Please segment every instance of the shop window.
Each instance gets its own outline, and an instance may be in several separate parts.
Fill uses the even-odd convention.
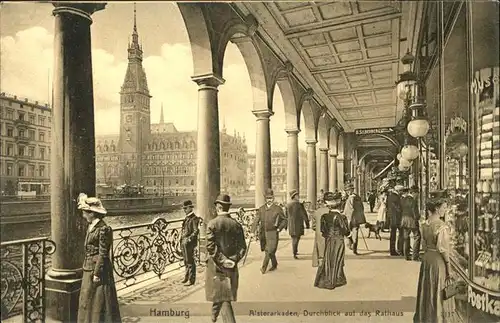
[[[452,254],[456,263],[461,267],[464,272],[468,269],[470,231],[469,226],[470,214],[468,204],[469,181],[468,156],[468,134],[470,119],[469,115],[467,71],[467,43],[465,5],[459,14],[444,50],[444,66],[443,85],[444,119],[445,131],[443,140],[444,150],[444,171],[443,178],[445,186],[449,194],[449,209],[445,218],[451,230],[451,238]]]
[[[473,166],[476,170],[473,184],[475,207],[473,221],[474,225],[473,238],[469,241],[473,244],[472,265],[472,277],[474,282],[491,291],[498,293],[500,289],[500,149],[500,116],[499,57],[498,6],[492,6],[486,3],[475,4],[471,6],[472,32],[472,78],[470,88],[472,108],[474,114],[475,148],[473,152],[474,158]],[[482,310],[497,317],[499,311],[490,309],[487,304]]]

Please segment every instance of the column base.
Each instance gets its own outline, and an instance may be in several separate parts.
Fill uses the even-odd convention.
[[[53,277],[46,276],[46,283],[45,287],[46,295],[46,299],[47,317],[60,322],[76,322],[78,314],[79,297],[82,279],[81,278],[64,280],[51,278]]]

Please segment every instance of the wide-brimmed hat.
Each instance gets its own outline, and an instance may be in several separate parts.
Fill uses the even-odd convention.
[[[395,185],[394,190],[398,191],[402,191],[405,187],[401,185]]]
[[[290,199],[292,199],[297,195],[300,193],[296,190],[291,190],[289,193]]]
[[[183,209],[189,208],[190,207],[194,207],[194,206],[191,200],[187,200],[183,202]]]
[[[89,197],[84,193],[80,193],[79,197],[78,198],[78,209],[85,211],[87,211],[97,213],[102,215],[106,215],[107,214],[107,210],[103,207],[101,200],[95,197]]]
[[[274,197],[274,193],[272,189],[267,189],[265,193],[265,197],[268,198]]]
[[[336,193],[330,192],[326,192],[325,194],[324,192],[323,200],[324,200],[326,204],[337,204],[341,201],[342,197],[342,194],[339,192],[334,192]]]
[[[230,205],[232,204],[231,201],[230,196],[226,194],[221,194],[223,195],[219,195],[219,196],[216,200],[214,204]]]

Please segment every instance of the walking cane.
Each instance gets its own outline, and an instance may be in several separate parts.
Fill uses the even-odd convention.
[[[366,249],[366,250],[370,251],[369,250],[364,234],[362,229],[360,226],[359,230],[361,233]]]
[[[242,264],[244,265],[246,261],[250,248],[252,240],[252,237],[250,237],[250,239],[247,245],[247,246],[243,262]]]

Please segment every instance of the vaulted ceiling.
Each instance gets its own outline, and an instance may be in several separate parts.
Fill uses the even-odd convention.
[[[316,96],[331,112],[347,132],[367,128],[390,127],[395,125],[401,114],[394,90],[398,75],[401,71],[400,59],[411,45],[407,40],[407,25],[414,12],[406,2],[394,1],[370,1],[315,2],[244,2],[237,5],[238,9],[245,14],[252,13],[260,23],[259,31],[279,55],[292,62],[297,73],[314,91]]]

